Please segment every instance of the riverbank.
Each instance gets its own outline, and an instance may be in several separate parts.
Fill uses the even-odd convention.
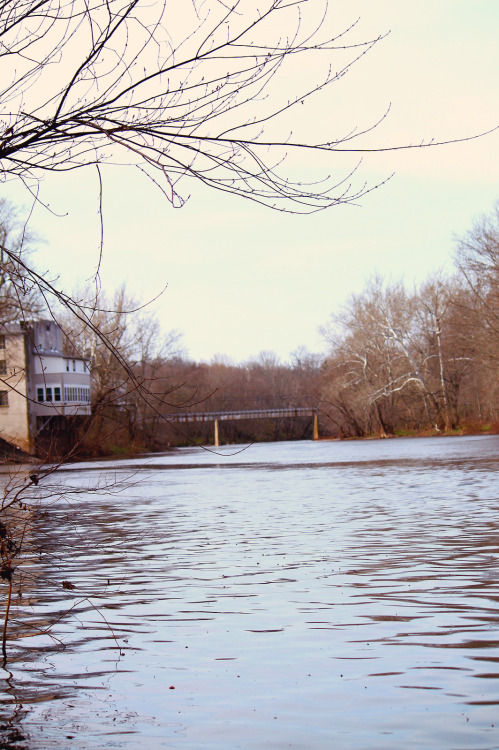
[[[499,434],[499,422],[481,422],[477,420],[470,420],[450,429],[440,429],[437,426],[423,430],[396,430],[394,437],[435,437],[440,436],[445,437],[460,436],[483,435],[494,435]]]
[[[320,436],[318,440],[325,441],[351,441],[376,440],[402,438],[417,438],[450,437],[488,435],[495,435],[499,434],[499,422],[493,423],[488,423],[476,421],[470,421],[449,429],[441,429],[437,426],[432,428],[418,429],[403,429],[397,430],[393,433],[372,433],[367,435],[342,437],[332,436]]]
[[[77,451],[68,447],[65,452],[55,450],[53,444],[51,456],[47,451],[37,459],[0,440],[0,456],[5,464],[14,463],[29,463],[52,462],[73,463],[77,461],[116,459],[159,454],[184,448],[206,447],[213,449],[213,443],[200,441],[194,437],[191,442],[185,435],[177,444],[157,444],[152,448],[141,441],[118,441],[114,443],[96,440],[89,442],[81,441]],[[451,429],[442,429],[437,426],[425,428],[403,429],[397,430],[393,433],[382,434],[378,432],[364,435],[347,436],[331,435],[319,435],[319,441],[348,441],[405,438],[448,437],[478,435],[492,435],[499,434],[499,422],[481,422],[477,420],[469,420]],[[270,444],[278,442],[300,442],[303,438],[288,438],[279,435],[277,439],[253,440],[249,438],[220,444],[239,445],[243,446],[255,443]]]

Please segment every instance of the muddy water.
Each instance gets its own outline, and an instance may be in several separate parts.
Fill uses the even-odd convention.
[[[73,465],[58,474],[43,488],[47,497],[34,516],[22,599],[17,601],[10,632],[23,637],[12,643],[1,695],[1,746],[31,749],[180,748],[215,750],[271,748],[453,749],[499,749],[499,436],[376,441],[259,444],[242,453],[220,456],[195,449],[125,461]]]

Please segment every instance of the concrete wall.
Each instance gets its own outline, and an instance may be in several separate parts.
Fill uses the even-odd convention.
[[[6,361],[6,373],[0,376],[0,390],[6,391],[7,405],[0,405],[0,437],[27,452],[31,453],[33,449],[32,442],[30,438],[30,420],[28,411],[27,372],[25,342],[24,333],[12,333],[1,334],[0,343],[5,342],[5,349],[0,348],[0,358]]]
[[[62,332],[58,325],[53,321],[49,320],[37,321],[30,324],[30,335],[35,349],[38,353],[51,352],[57,352],[62,353]]]

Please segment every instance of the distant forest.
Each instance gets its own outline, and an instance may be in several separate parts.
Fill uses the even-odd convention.
[[[351,438],[355,437],[490,431],[499,432],[499,207],[457,241],[453,273],[433,275],[415,288],[375,276],[321,328],[328,354],[319,356],[300,349],[292,355],[291,362],[283,365],[273,353],[263,352],[253,361],[236,365],[222,356],[209,363],[195,363],[182,354],[181,338],[173,332],[162,339],[158,322],[146,311],[130,313],[138,304],[121,288],[113,300],[101,300],[94,320],[123,355],[120,362],[89,331],[79,330],[74,321],[65,321],[69,340],[75,340],[93,355],[93,415],[84,442],[94,452],[103,454],[115,451],[156,450],[192,443],[208,444],[213,441],[213,423],[169,424],[169,413],[297,407],[317,407],[321,437]],[[312,434],[311,418],[225,421],[219,438],[226,443],[310,438]]]

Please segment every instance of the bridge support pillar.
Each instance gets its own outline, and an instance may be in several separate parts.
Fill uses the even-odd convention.
[[[219,436],[218,423],[218,419],[214,419],[214,445],[215,447],[219,447]]]
[[[313,430],[313,440],[318,440],[319,438],[318,423],[318,417],[317,413],[314,413]]]

